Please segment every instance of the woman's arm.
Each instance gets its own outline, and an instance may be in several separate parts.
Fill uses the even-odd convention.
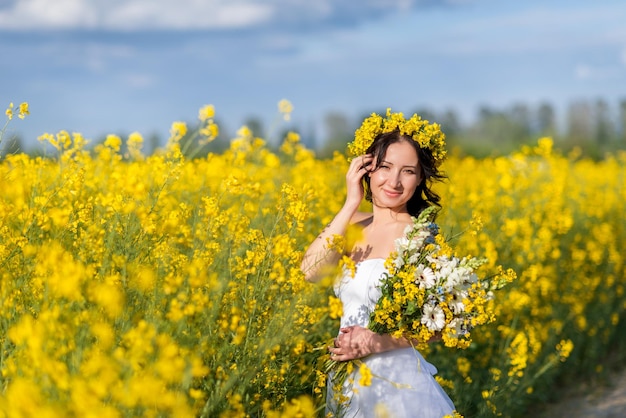
[[[309,246],[304,255],[301,265],[301,269],[305,275],[305,280],[313,282],[319,280],[321,276],[319,273],[327,266],[336,264],[341,255],[336,249],[328,245],[335,235],[344,236],[353,215],[353,210],[349,207],[344,206],[335,217],[321,232]]]
[[[343,207],[337,214],[331,223],[329,223],[309,246],[304,255],[301,265],[301,269],[304,273],[307,281],[316,281],[320,279],[320,273],[325,266],[336,264],[340,258],[341,254],[328,245],[328,241],[333,239],[333,236],[337,235],[344,236],[350,223],[362,220],[363,216],[357,212],[359,206],[363,198],[364,194],[363,186],[361,182],[362,177],[367,173],[367,167],[371,162],[372,156],[362,156],[354,159],[351,163],[346,175],[347,191],[346,200]]]

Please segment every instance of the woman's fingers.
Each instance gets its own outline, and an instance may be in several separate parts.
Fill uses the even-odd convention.
[[[329,347],[329,351],[331,354],[331,359],[338,361],[345,361],[364,357],[372,353],[368,344],[368,338],[371,332],[365,328],[354,326],[340,328],[340,335],[334,340],[333,347]]]
[[[352,161],[346,174],[347,188],[347,201],[356,202],[360,203],[363,197],[364,189],[362,182],[363,176],[367,174],[372,160],[371,156],[361,156],[356,158]]]
[[[374,158],[370,155],[363,155],[352,160],[350,167],[350,171],[357,173],[362,171],[365,172],[369,171],[369,168]]]
[[[362,169],[366,171],[370,171],[369,169],[372,164],[373,160],[373,158],[370,154],[362,156],[361,161],[360,169]]]
[[[340,348],[329,348],[330,356],[331,359],[337,361],[344,361],[351,360],[364,357],[367,353],[363,350],[359,348],[342,347]]]

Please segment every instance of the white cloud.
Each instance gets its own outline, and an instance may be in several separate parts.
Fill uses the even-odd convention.
[[[299,23],[312,23],[329,22],[340,25],[346,22],[355,22],[376,18],[391,12],[410,9],[423,2],[433,5],[433,0],[227,0],[24,0],[15,0],[7,6],[0,6],[0,29],[20,31],[36,30],[81,29],[128,30],[148,30],[163,29],[167,30],[190,29],[233,29],[263,25],[272,23],[293,25],[297,28]],[[454,3],[454,0],[439,0],[434,3]]]
[[[202,1],[198,0],[71,0],[17,0],[12,5],[0,10],[0,28],[10,30],[63,29],[93,29],[120,30],[153,29],[193,29],[234,28],[262,23],[271,17],[274,5],[261,3],[250,0],[241,0],[237,1],[219,0]]]
[[[48,28],[68,29],[79,27],[87,27],[94,26],[96,19],[95,9],[86,1],[82,0],[57,0],[53,1],[43,0],[18,0],[13,3],[12,7],[6,8],[0,11],[0,27],[4,29],[25,29]]]
[[[260,24],[269,20],[273,13],[272,6],[243,1],[237,2],[228,2],[216,0],[210,2],[192,1],[163,1],[135,0],[121,4],[117,7],[108,10],[102,23],[103,27],[110,29],[132,30],[137,29],[207,29],[238,28]]]

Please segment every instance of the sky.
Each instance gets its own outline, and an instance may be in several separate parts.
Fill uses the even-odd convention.
[[[5,135],[20,135],[25,143],[36,145],[38,135],[66,130],[94,140],[110,133],[125,135],[134,132],[167,138],[172,121],[196,123],[199,108],[212,103],[225,132],[233,133],[252,116],[260,119],[269,132],[294,125],[322,139],[324,135],[324,116],[331,112],[341,112],[353,121],[386,108],[409,113],[423,107],[437,112],[452,109],[469,123],[482,105],[502,109],[521,102],[533,107],[548,101],[561,113],[571,101],[604,99],[613,107],[626,98],[626,2],[614,0],[512,0],[47,0],[0,0],[0,107],[27,101],[32,115],[24,120],[12,119]],[[290,100],[294,108],[291,122],[280,122],[276,105],[281,98]]]

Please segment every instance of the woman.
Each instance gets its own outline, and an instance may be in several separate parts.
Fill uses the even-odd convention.
[[[349,254],[356,266],[354,276],[347,268],[335,287],[336,293],[343,303],[343,313],[340,331],[330,350],[331,359],[338,361],[361,359],[373,376],[370,385],[360,385],[359,371],[345,383],[341,393],[334,393],[330,379],[328,385],[327,410],[335,416],[356,417],[440,417],[453,413],[454,405],[432,376],[437,372],[407,340],[374,333],[367,328],[369,317],[380,295],[379,282],[385,271],[384,261],[394,249],[394,241],[403,235],[405,227],[413,222],[411,218],[430,205],[438,205],[439,198],[429,187],[431,181],[444,178],[437,166],[444,154],[441,150],[442,135],[435,141],[425,141],[412,131],[413,127],[399,115],[387,112],[387,120],[375,119],[377,129],[367,131],[376,134],[364,154],[353,159],[346,174],[347,194],[343,207],[307,250],[303,259],[302,268],[308,281],[317,281],[328,264],[337,264],[341,255],[327,246],[327,241],[335,235],[344,235],[350,224],[358,224],[363,228],[362,237]],[[363,197],[372,202],[372,213],[358,212]],[[356,137],[364,135],[367,119]],[[424,125],[418,124],[422,133]]]

